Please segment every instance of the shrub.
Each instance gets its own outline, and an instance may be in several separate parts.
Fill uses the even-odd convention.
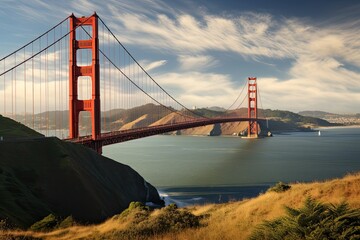
[[[177,204],[171,204],[164,208],[158,211],[161,211],[154,216],[150,215],[151,210],[150,210],[142,205],[134,203],[135,204],[130,204],[129,208],[124,211],[120,216],[120,218],[126,217],[131,223],[126,230],[120,231],[116,233],[117,239],[144,239],[148,237],[173,231],[179,231],[188,228],[192,228],[200,226],[200,217],[194,215],[190,212],[186,210],[182,209],[178,209]]]
[[[146,207],[142,202],[132,202],[128,205],[130,206],[126,209],[119,215],[115,218],[119,218],[121,219],[127,217],[131,215],[134,215],[134,220],[138,222],[139,221],[143,219],[143,217],[147,217],[150,213],[150,209],[147,205]],[[139,218],[141,219],[138,219]]]
[[[162,213],[156,216],[154,220],[150,222],[149,226],[153,229],[154,232],[161,233],[171,231],[176,231],[188,228],[200,227],[199,217],[186,210],[182,210],[178,209],[176,204],[170,204],[169,206],[165,207]]]
[[[350,209],[347,203],[343,203],[337,205],[320,203],[310,198],[307,198],[302,208],[297,209],[286,207],[286,216],[270,221],[266,221],[257,227],[250,237],[251,240],[263,239],[267,240],[284,239],[292,240],[293,239],[326,239],[333,240],[337,239],[341,240],[350,239],[360,239],[360,209]]]
[[[57,226],[57,228],[67,228],[75,225],[76,223],[72,216],[68,216],[68,217],[61,221]]]
[[[35,231],[49,231],[55,228],[58,224],[59,220],[55,215],[51,214],[50,214],[41,220],[35,223],[31,226],[30,225],[30,230]]]
[[[267,190],[267,192],[269,192],[273,191],[278,193],[287,191],[288,190],[292,187],[291,186],[283,183],[282,182],[278,182],[277,184]]]
[[[50,214],[41,220],[33,224],[29,229],[33,231],[50,231],[59,228],[66,228],[75,225],[75,221],[72,216],[68,216],[67,218],[63,219],[60,218],[52,214]]]

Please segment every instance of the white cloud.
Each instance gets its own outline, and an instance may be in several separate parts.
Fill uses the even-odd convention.
[[[148,63],[144,63],[145,65],[145,66],[142,64],[140,65],[144,66],[144,68],[146,71],[150,71],[160,67],[166,64],[168,62],[165,60],[158,60],[160,61],[156,61]]]
[[[211,73],[190,72],[182,73],[177,73],[173,72],[157,76],[157,80],[161,86],[170,91],[174,97],[187,106],[199,106],[206,107],[210,105],[228,106],[237,96],[240,90],[235,84],[231,82],[230,76],[226,75]]]
[[[201,55],[180,55],[178,58],[178,60],[181,66],[182,70],[199,70],[209,68],[217,64],[218,62],[215,58],[211,56]]]
[[[89,15],[96,9],[98,13],[122,42],[126,45],[131,45],[152,51],[156,50],[158,59],[166,58],[170,62],[174,58],[178,60],[179,66],[178,71],[158,76],[159,83],[164,84],[164,88],[172,91],[189,106],[201,104],[205,106],[213,105],[215,97],[219,98],[218,105],[226,106],[237,95],[234,90],[238,67],[228,66],[216,57],[225,55],[229,53],[253,64],[257,62],[269,62],[276,67],[277,60],[288,61],[288,69],[281,68],[288,77],[281,79],[276,72],[264,74],[259,63],[258,74],[264,76],[259,82],[264,100],[264,107],[294,110],[315,109],[346,112],[358,111],[360,90],[360,40],[360,19],[341,23],[334,21],[329,24],[323,23],[319,25],[306,20],[287,18],[278,18],[269,14],[241,12],[235,17],[231,16],[211,14],[201,11],[195,14],[193,9],[177,10],[164,1],[123,1],[109,0],[100,5],[95,1],[82,1],[71,3],[49,3],[37,0],[34,5],[24,4],[16,10],[17,16],[26,16],[25,12],[30,14],[29,19],[42,19],[46,16],[73,10]],[[155,74],[157,69],[166,64],[167,60],[160,60],[155,62],[141,61],[145,68]],[[210,71],[210,67],[217,65],[227,70],[229,74],[225,75]],[[4,8],[15,12],[15,8],[9,0]],[[205,69],[210,72],[199,73]],[[45,8],[47,14],[43,14]]]

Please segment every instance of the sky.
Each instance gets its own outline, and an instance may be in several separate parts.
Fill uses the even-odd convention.
[[[249,77],[257,77],[261,101],[258,107],[293,111],[318,110],[336,113],[360,113],[360,1],[304,0],[283,1],[253,0],[249,1],[211,0],[111,0],[93,1],[79,0],[75,1],[33,0],[0,0],[0,58],[33,39],[73,13],[77,16],[90,16],[95,10],[138,61],[144,63],[155,80],[178,100],[189,107],[193,106],[202,107],[218,106],[226,108],[233,102]]]

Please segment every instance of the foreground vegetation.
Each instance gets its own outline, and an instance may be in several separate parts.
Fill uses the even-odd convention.
[[[98,225],[81,225],[74,223],[73,219],[69,219],[61,226],[62,219],[54,222],[51,229],[46,229],[47,224],[35,224],[36,229],[26,231],[14,230],[2,230],[2,238],[21,239],[34,239],[38,238],[43,239],[180,239],[219,239],[223,240],[230,239],[360,239],[360,173],[341,178],[322,182],[306,183],[300,183],[288,185],[279,183],[273,188],[256,198],[222,204],[211,204],[200,206],[195,206],[179,209],[174,204],[161,209],[151,210],[140,203],[133,203],[123,212]],[[45,229],[38,228],[44,225]],[[57,219],[49,217],[48,220]]]
[[[360,239],[360,209],[351,209],[347,203],[343,202],[339,204],[325,204],[317,201],[309,197],[305,201],[304,206],[298,209],[286,207],[286,215],[271,221],[265,221],[262,225],[258,226],[251,236],[249,240],[266,239],[270,240],[283,239],[293,240],[306,239],[320,239],[335,240]]]

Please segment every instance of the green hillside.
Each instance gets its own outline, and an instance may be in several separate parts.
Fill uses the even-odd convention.
[[[62,141],[56,138],[34,138],[11,140],[5,138],[0,144],[0,219],[4,219],[14,225],[25,228],[51,213],[63,217],[71,215],[78,221],[86,223],[100,222],[115,214],[119,213],[127,207],[131,201],[152,202],[161,204],[161,200],[155,188],[144,180],[138,173],[128,166],[124,165],[102,156],[84,146]],[[20,136],[20,130],[16,131],[17,127],[29,135],[32,131],[8,119],[1,118],[0,131],[8,133],[12,136]]]

